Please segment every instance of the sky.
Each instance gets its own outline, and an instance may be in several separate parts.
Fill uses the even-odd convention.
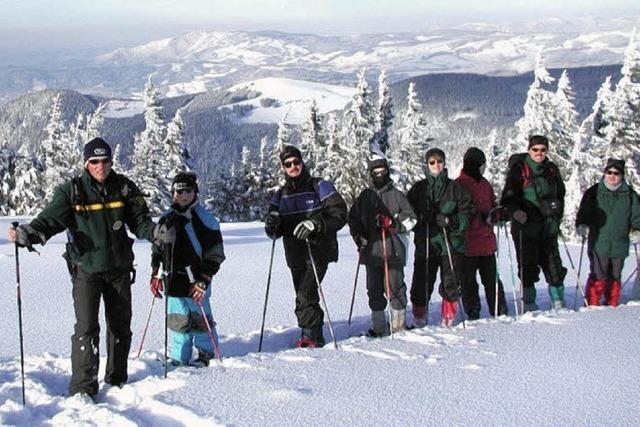
[[[276,30],[288,32],[308,32],[325,34],[418,31],[470,22],[500,23],[537,20],[551,17],[568,18],[587,16],[605,18],[635,15],[640,15],[640,1],[636,0],[563,0],[538,0],[534,1],[506,0],[316,0],[87,0],[0,0],[0,55],[17,55],[21,53],[73,49],[106,49],[131,46],[161,38],[175,36],[191,30]]]

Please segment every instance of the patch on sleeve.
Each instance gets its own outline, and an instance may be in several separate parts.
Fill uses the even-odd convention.
[[[318,183],[318,195],[321,201],[323,201],[327,198],[331,196],[333,194],[337,192],[335,188],[331,182],[324,180],[320,180]]]

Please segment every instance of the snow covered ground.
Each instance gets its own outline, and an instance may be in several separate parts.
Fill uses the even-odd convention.
[[[70,375],[70,338],[74,324],[70,283],[62,257],[64,235],[57,236],[41,250],[41,256],[20,252],[25,343],[26,407],[20,405],[20,369],[13,246],[7,242],[5,230],[13,218],[0,218],[0,314],[0,425],[303,425],[639,425],[640,375],[636,360],[640,350],[640,303],[629,302],[630,284],[623,289],[623,307],[536,312],[519,317],[485,318],[449,329],[438,327],[440,297],[434,294],[428,327],[374,340],[359,336],[369,327],[363,269],[351,327],[347,323],[356,259],[353,245],[345,232],[340,233],[340,262],[331,266],[323,285],[340,348],[292,349],[298,333],[293,312],[293,292],[280,241],[277,245],[263,353],[257,352],[270,246],[260,223],[222,224],[227,260],[215,280],[212,303],[219,330],[224,361],[207,369],[177,368],[162,379],[163,325],[161,304],[156,306],[142,357],[135,358],[151,300],[147,284],[149,273],[149,244],[136,242],[138,279],[133,288],[134,311],[129,383],[120,389],[101,386],[96,406],[65,395]],[[508,257],[501,255],[500,272],[507,286],[511,312],[513,308]],[[574,274],[568,272],[568,305],[573,305]],[[548,309],[546,285],[538,286],[541,308]],[[634,263],[629,259],[623,277],[631,273]],[[505,240],[501,241],[501,254],[507,255]],[[569,248],[577,262],[578,247]],[[406,274],[410,278],[412,267],[407,265]],[[102,357],[101,376],[106,362]]]

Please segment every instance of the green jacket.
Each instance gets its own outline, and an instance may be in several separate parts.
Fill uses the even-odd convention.
[[[629,251],[629,233],[631,229],[640,229],[640,199],[633,189],[624,181],[618,190],[612,191],[605,186],[605,182],[601,181],[588,189],[583,196],[576,219],[576,226],[583,224],[589,226],[589,242],[588,247],[591,254],[594,250],[599,256],[615,258],[625,258]]]
[[[151,241],[153,237],[154,224],[150,217],[149,211],[141,192],[133,182],[124,176],[111,171],[104,184],[100,184],[85,170],[82,175],[59,186],[54,193],[52,200],[29,225],[31,235],[36,237],[35,241],[43,244],[55,234],[68,230],[69,242],[64,256],[72,267],[77,267],[90,274],[120,269],[132,269],[134,256],[132,249],[133,239],[129,238],[125,225],[138,237]]]

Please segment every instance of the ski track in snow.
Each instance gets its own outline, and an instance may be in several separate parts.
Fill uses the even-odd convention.
[[[341,234],[341,263],[331,266],[324,284],[340,349],[336,351],[325,324],[326,347],[319,349],[292,349],[299,334],[293,315],[293,293],[285,267],[276,270],[282,279],[273,282],[262,353],[257,352],[264,287],[263,272],[269,244],[260,240],[261,223],[223,225],[228,261],[223,266],[212,305],[220,333],[223,362],[212,361],[210,368],[172,367],[164,380],[161,310],[156,310],[142,356],[135,359],[149,301],[144,278],[148,277],[146,244],[136,243],[139,284],[134,289],[134,334],[129,364],[129,382],[121,389],[101,383],[97,405],[66,395],[71,372],[68,339],[73,325],[68,279],[59,256],[63,240],[58,237],[43,248],[41,257],[22,256],[25,336],[25,377],[27,407],[21,405],[20,360],[17,345],[15,293],[5,290],[0,295],[4,323],[0,322],[0,392],[0,425],[151,425],[155,426],[270,425],[400,425],[509,425],[637,425],[640,390],[640,373],[636,367],[640,343],[637,332],[640,323],[640,303],[632,301],[618,308],[542,311],[517,316],[486,317],[450,328],[438,327],[439,299],[434,293],[428,327],[404,331],[378,340],[361,335],[370,327],[363,276],[351,326],[346,321],[355,257],[346,234]],[[7,283],[14,279],[12,245],[0,241],[0,275]],[[544,285],[538,287],[540,307],[549,307]],[[572,305],[575,282],[567,281],[567,305]],[[103,339],[99,379],[103,377],[106,362]],[[513,312],[510,282],[505,280],[508,301]],[[50,292],[42,293],[41,282],[49,284]],[[630,287],[624,289],[623,302],[627,302]],[[508,265],[501,261],[501,273],[508,272]],[[239,260],[251,260],[238,270]],[[627,261],[624,277],[633,268]],[[0,228],[11,220],[0,219]],[[410,279],[411,265],[404,270]]]

